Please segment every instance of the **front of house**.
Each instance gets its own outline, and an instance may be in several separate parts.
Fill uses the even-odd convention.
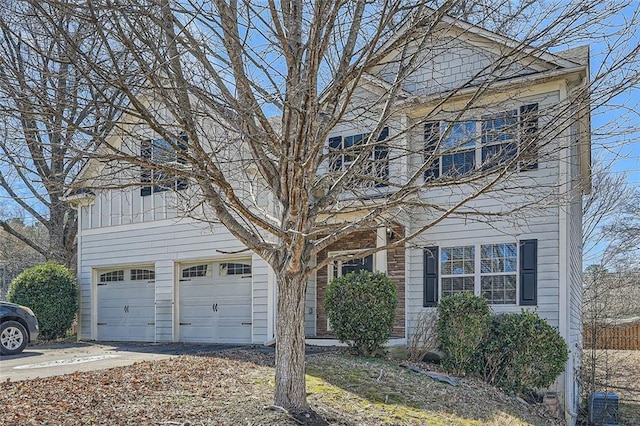
[[[572,93],[587,83],[588,53],[585,49],[561,57],[537,52],[513,65],[514,71],[462,118],[454,112],[462,109],[470,94],[463,91],[443,103],[441,95],[493,61],[494,50],[505,42],[489,32],[467,30],[424,56],[421,68],[408,78],[403,91],[411,101],[395,115],[381,134],[390,141],[385,151],[382,172],[390,182],[405,179],[426,162],[430,164],[420,178],[427,182],[456,177],[478,170],[501,155],[516,155],[532,132],[546,132],[548,141],[494,190],[465,201],[470,183],[447,187],[427,185],[417,196],[435,205],[449,206],[464,199],[464,208],[433,225],[431,213],[416,206],[372,229],[364,229],[317,254],[316,263],[336,254],[385,246],[404,236],[417,234],[410,242],[357,260],[331,263],[308,279],[305,308],[305,331],[310,343],[335,342],[321,304],[329,279],[359,269],[386,272],[398,286],[399,303],[392,343],[407,344],[414,331],[419,314],[434,308],[441,297],[465,290],[485,296],[495,312],[519,312],[522,308],[533,310],[559,330],[571,349],[566,371],[554,387],[565,403],[565,416],[574,420],[579,394],[578,375],[581,339],[581,194],[588,187],[589,153],[588,119]],[[264,260],[243,246],[223,225],[182,215],[176,192],[191,190],[184,181],[169,191],[155,191],[151,176],[143,174],[141,187],[96,190],[69,197],[79,212],[78,272],[81,294],[78,339],[102,341],[264,343],[275,339],[276,278]],[[360,118],[336,127],[327,142],[329,150],[352,144],[371,130],[373,121],[358,112]],[[362,100],[384,90],[390,71],[380,66],[361,86]],[[139,155],[153,155],[155,144],[163,142],[145,128],[140,131]],[[434,151],[438,139],[454,143],[459,134],[476,141],[461,148],[443,153]],[[396,158],[391,154],[398,148],[414,147],[413,154]],[[329,167],[345,167],[350,159],[343,157]],[[565,124],[557,123],[558,110],[564,110]],[[473,211],[493,211],[493,215],[475,215]]]

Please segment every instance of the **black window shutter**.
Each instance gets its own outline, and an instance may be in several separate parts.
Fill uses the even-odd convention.
[[[181,154],[188,151],[188,136],[185,134],[181,134],[177,142],[178,147],[180,151],[177,154],[177,162],[182,165],[186,164],[186,157]],[[183,177],[178,177],[176,180],[176,190],[182,190],[188,188],[188,180]]]
[[[524,159],[521,164],[521,170],[532,170],[538,168],[538,148],[536,140],[538,136],[538,103],[520,106],[520,117],[521,137],[520,146],[524,151],[522,155]]]
[[[438,247],[428,247],[424,249],[424,296],[423,307],[433,307],[437,305],[438,299]]]
[[[437,122],[427,122],[424,126],[424,162],[430,162],[430,165],[425,169],[424,176],[425,181],[439,177],[439,166],[440,160],[437,154],[437,148],[440,136],[440,122],[436,121]]]
[[[141,156],[143,160],[150,162],[152,159],[152,144],[151,140],[141,140]],[[152,183],[152,170],[143,166],[141,172],[141,183]],[[147,196],[151,194],[152,190],[152,186],[142,186],[140,192],[142,196]]]
[[[374,156],[375,178],[376,180],[375,187],[383,187],[388,186],[389,174],[389,148],[385,143],[380,145],[376,145],[374,149]],[[378,138],[378,141],[382,141],[388,137],[389,131],[388,127],[384,127]]]
[[[389,129],[388,127],[384,127],[381,132],[377,140],[377,141],[381,141],[387,138],[389,134]]]
[[[524,240],[520,241],[520,305],[524,305],[528,306],[533,305],[537,305],[537,239],[532,239],[530,240]]]
[[[342,149],[342,136],[338,136],[329,138],[329,149],[331,161],[330,162],[330,171],[334,172],[336,171],[340,171],[342,167],[342,155],[335,152]]]

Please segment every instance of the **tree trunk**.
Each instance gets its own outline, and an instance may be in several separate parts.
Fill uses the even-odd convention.
[[[279,273],[278,278],[278,291],[276,337],[275,404],[295,413],[305,412],[309,409],[306,398],[305,367],[304,302],[305,298],[306,282],[302,273]]]

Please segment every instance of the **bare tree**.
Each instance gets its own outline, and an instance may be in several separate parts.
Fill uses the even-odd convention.
[[[612,163],[599,159],[594,162],[592,169],[592,191],[583,201],[583,256],[586,263],[596,265],[613,270],[617,270],[615,263],[617,263],[624,269],[624,260],[634,256],[640,249],[640,192],[627,182],[628,177],[626,173],[615,174],[610,171]]]
[[[117,94],[103,86],[88,86],[88,76],[69,42],[95,53],[95,39],[70,16],[56,15],[56,25],[65,31],[69,39],[56,36],[55,31],[47,21],[39,18],[34,7],[25,2],[6,0],[0,13],[0,198],[4,198],[5,213],[17,210],[17,215],[0,215],[0,228],[29,246],[46,258],[73,268],[76,259],[75,240],[77,229],[75,212],[63,197],[69,183],[83,164],[83,153],[93,146],[93,136],[99,137],[109,132],[117,102]],[[37,221],[47,230],[48,238],[44,240],[34,239],[14,217],[22,217]]]
[[[332,262],[364,257],[378,251],[401,246],[450,216],[483,220],[514,215],[531,205],[549,205],[571,195],[561,193],[557,183],[527,182],[517,177],[517,170],[535,166],[536,156],[560,154],[551,143],[579,119],[586,119],[589,102],[603,103],[639,80],[632,66],[638,51],[628,51],[625,57],[601,69],[588,86],[577,80],[570,101],[541,111],[532,108],[522,111],[526,147],[503,157],[508,147],[472,173],[457,167],[433,170],[455,124],[499,106],[504,100],[489,104],[482,97],[502,92],[511,79],[523,73],[522,62],[527,55],[586,39],[602,30],[592,18],[612,16],[620,9],[591,1],[560,3],[544,9],[517,39],[505,43],[505,49],[462,83],[417,94],[411,93],[413,72],[427,62],[432,52],[443,52],[474,28],[446,16],[459,2],[416,2],[395,0],[339,2],[275,1],[81,1],[32,1],[38,15],[47,18],[57,37],[69,45],[90,70],[96,87],[108,84],[125,94],[128,102],[113,138],[104,139],[94,155],[101,163],[103,179],[86,174],[77,184],[97,188],[139,185],[173,186],[189,181],[184,213],[223,224],[236,238],[267,261],[277,277],[276,381],[275,404],[293,411],[307,411],[304,371],[304,300],[307,278]],[[430,218],[426,224],[375,248],[312,261],[329,246],[364,229],[394,228],[417,212]],[[97,61],[91,59],[70,30],[56,21],[54,10],[75,16],[86,30],[105,41]],[[143,123],[166,141],[162,154],[172,161],[159,161],[132,145],[141,138],[135,125]],[[448,115],[449,131],[425,135],[425,125],[438,119],[441,108],[455,98],[461,107]],[[352,144],[327,142],[335,126],[368,129]],[[498,209],[475,202],[480,196],[503,200],[511,194],[526,194],[524,203]],[[419,102],[427,105],[408,124],[398,125],[398,115]],[[389,161],[415,165],[407,177],[390,173]],[[603,86],[604,77],[623,69],[631,73]],[[438,190],[448,195],[435,202],[425,195]],[[365,85],[374,87],[375,99],[359,90]],[[539,122],[541,131],[526,132]],[[419,146],[407,143],[418,135]],[[458,149],[470,141],[458,139]]]
[[[640,192],[628,183],[626,174],[615,174],[610,171],[610,165],[599,160],[594,163],[592,193],[583,200],[583,244],[585,261],[592,264],[584,272],[583,295],[583,327],[584,335],[582,377],[584,399],[594,392],[612,390],[620,393],[623,402],[633,398],[633,394],[638,391],[637,381],[628,371],[633,362],[633,350],[633,332],[640,317],[640,291],[637,255],[640,248],[640,229],[638,219],[638,208],[640,204]]]
[[[5,300],[10,282],[21,272],[25,269],[37,265],[43,261],[43,256],[18,239],[0,229],[0,300]],[[31,240],[36,241],[47,237],[44,228],[37,223],[32,225],[25,225],[21,220],[15,219],[10,221],[13,228],[20,230],[21,234],[27,235]]]

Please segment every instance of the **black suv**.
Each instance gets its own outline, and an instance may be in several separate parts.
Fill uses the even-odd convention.
[[[21,353],[25,348],[29,342],[33,342],[37,339],[39,332],[39,328],[37,319],[32,310],[27,307],[7,302],[0,301],[0,354],[5,355],[13,355]]]

